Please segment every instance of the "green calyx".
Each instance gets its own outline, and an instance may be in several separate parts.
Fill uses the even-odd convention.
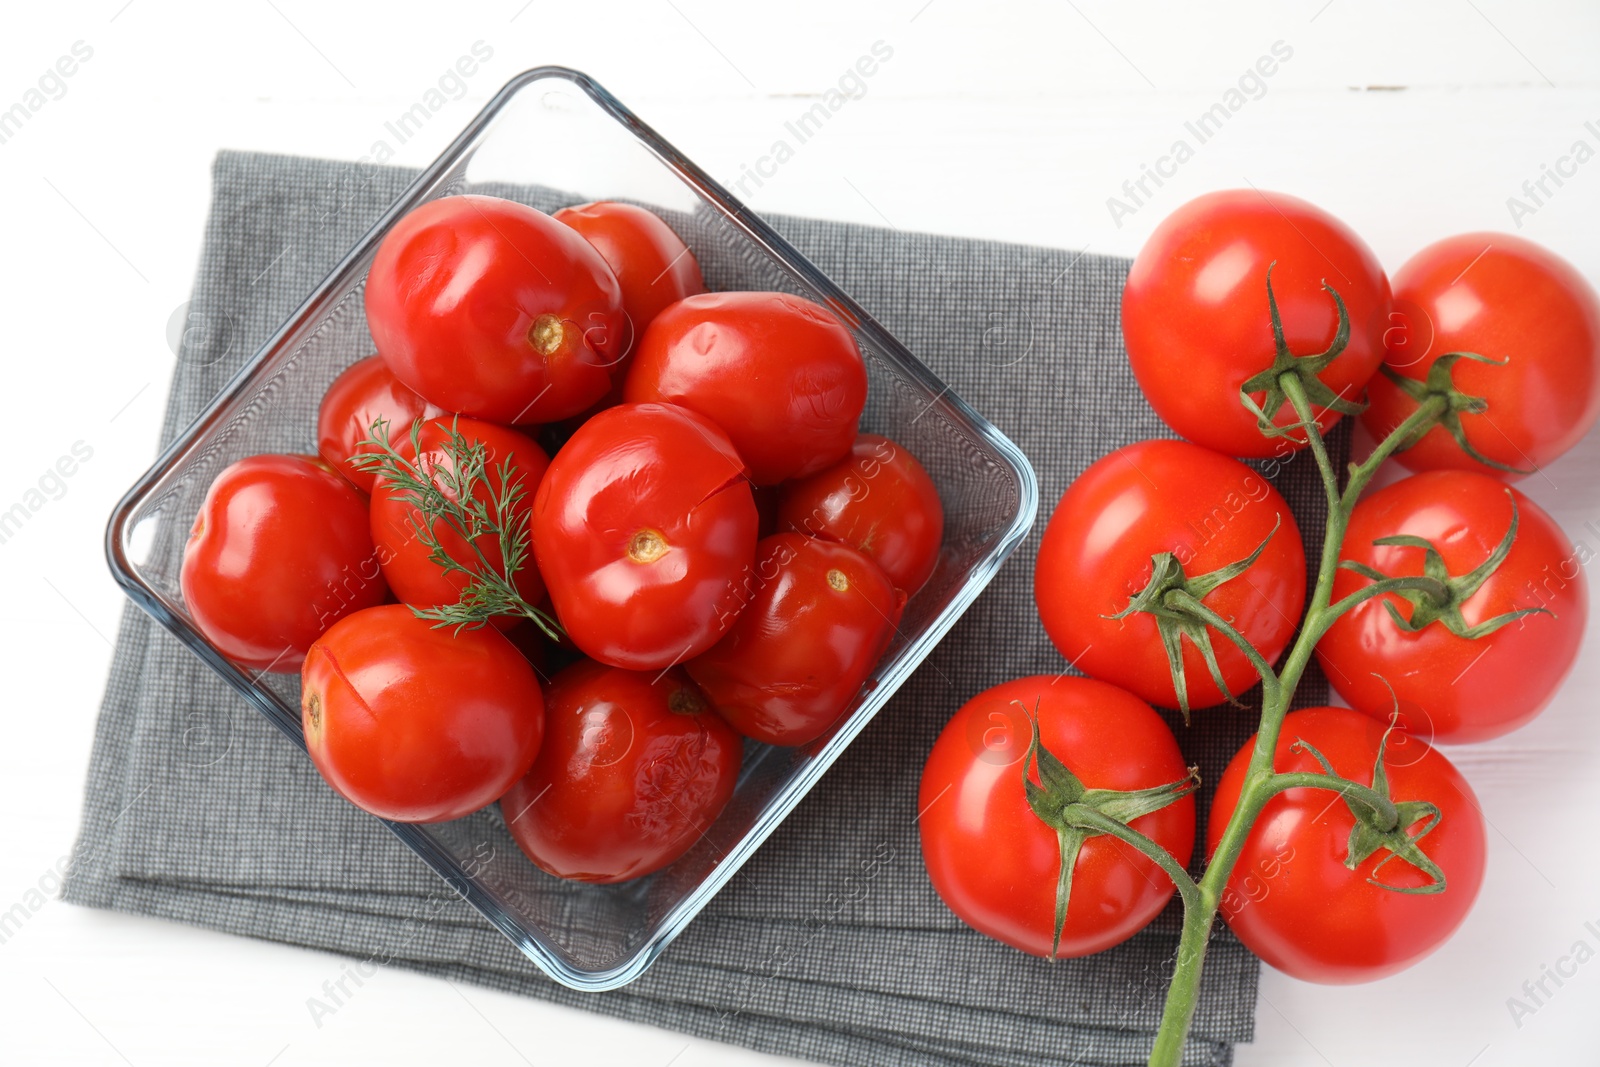
[[[1087,788],[1075,774],[1041,743],[1036,707],[1029,715],[1032,730],[1030,744],[1021,766],[1026,798],[1034,814],[1057,834],[1060,857],[1052,938],[1051,959],[1056,958],[1070,900],[1073,870],[1084,841],[1108,833],[1131,842],[1142,851],[1161,848],[1127,827],[1134,820],[1161,809],[1192,793],[1199,783],[1197,768],[1192,767],[1183,779],[1139,790],[1122,791]],[[1036,771],[1037,783],[1029,774]]]
[[[1333,299],[1338,317],[1336,334],[1326,350],[1314,355],[1298,356],[1291,352],[1286,341],[1280,313],[1272,287],[1271,276],[1275,261],[1267,269],[1266,284],[1275,351],[1272,363],[1268,368],[1249,378],[1240,387],[1240,402],[1256,417],[1259,429],[1265,436],[1292,438],[1295,431],[1308,429],[1301,420],[1279,426],[1274,418],[1288,400],[1282,383],[1285,376],[1293,376],[1300,381],[1306,400],[1319,411],[1332,411],[1347,415],[1359,414],[1366,405],[1335,393],[1319,376],[1347,347],[1351,330],[1349,315],[1340,294],[1324,280],[1323,287]],[[1263,393],[1263,400],[1258,403],[1251,394]]]
[[[1511,521],[1503,538],[1483,563],[1466,574],[1451,576],[1436,546],[1424,538],[1408,535],[1394,535],[1375,539],[1373,545],[1420,548],[1425,552],[1423,574],[1434,581],[1426,588],[1395,590],[1393,594],[1406,600],[1412,607],[1410,618],[1405,617],[1391,600],[1385,599],[1383,603],[1395,625],[1404,632],[1415,633],[1436,622],[1458,637],[1469,639],[1481,638],[1518,619],[1535,614],[1554,615],[1547,608],[1537,607],[1515,610],[1486,619],[1475,625],[1467,624],[1462,607],[1505,560],[1516,538],[1519,522],[1515,496],[1507,489],[1512,507]],[[1375,581],[1382,581],[1388,577],[1370,566],[1346,559],[1339,566]]]
[[[1367,880],[1368,884],[1395,892],[1413,895],[1427,895],[1445,892],[1447,877],[1434,860],[1421,850],[1418,842],[1439,825],[1443,814],[1435,804],[1425,801],[1393,801],[1385,763],[1387,741],[1397,722],[1396,716],[1382,735],[1373,769],[1370,789],[1337,775],[1324,755],[1310,743],[1298,738],[1291,744],[1291,751],[1308,753],[1320,764],[1328,776],[1346,784],[1348,788],[1340,790],[1342,798],[1356,820],[1347,842],[1346,868],[1353,871],[1380,850],[1389,852],[1373,869]],[[1379,879],[1379,872],[1396,858],[1411,865],[1428,877],[1428,884],[1412,887],[1400,886]]]
[[[1456,388],[1453,382],[1453,367],[1461,359],[1501,366],[1507,362],[1470,352],[1452,352],[1441,355],[1432,365],[1424,379],[1413,379],[1400,374],[1385,364],[1380,366],[1381,373],[1420,406],[1435,398],[1439,409],[1437,424],[1449,433],[1463,452],[1476,461],[1489,467],[1510,473],[1527,474],[1532,471],[1510,466],[1491,459],[1481,453],[1468,441],[1461,420],[1463,414],[1483,414],[1489,407],[1487,398],[1469,395]],[[1400,443],[1399,450],[1410,448],[1419,442],[1433,426],[1425,426]]]
[[[1152,555],[1152,575],[1145,588],[1133,597],[1123,611],[1103,617],[1118,621],[1136,612],[1154,616],[1168,662],[1179,707],[1187,723],[1190,710],[1181,640],[1187,637],[1200,653],[1214,682],[1230,703],[1238,703],[1223,677],[1215,653],[1209,624],[1212,614],[1200,602],[1217,588],[1242,574],[1257,560],[1281,525],[1279,516],[1268,535],[1247,557],[1207,573],[1189,577],[1174,553],[1164,552]]]

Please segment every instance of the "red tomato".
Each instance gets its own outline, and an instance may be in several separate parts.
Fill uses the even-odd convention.
[[[720,713],[742,734],[775,745],[803,745],[823,735],[852,705],[892,638],[906,599],[871,560],[851,547],[784,532],[764,539],[757,547],[755,565],[738,594],[744,607],[722,640],[686,667]]]
[[[1326,212],[1298,198],[1251,189],[1211,192],[1188,202],[1159,224],[1132,264],[1122,298],[1122,329],[1134,374],[1156,413],[1183,437],[1229,455],[1259,457],[1278,455],[1305,442],[1264,436],[1238,396],[1243,382],[1271,366],[1275,350],[1266,288],[1267,270],[1273,263],[1272,283],[1289,349],[1297,356],[1320,354],[1334,341],[1338,318],[1335,301],[1323,288],[1324,281],[1343,297],[1351,327],[1348,346],[1318,377],[1336,394],[1355,403],[1382,360],[1391,301],[1389,282],[1371,250],[1352,230]],[[1297,420],[1287,403],[1272,415],[1279,426]],[[1317,422],[1325,430],[1340,418],[1336,411],[1323,410]]]
[[[1391,800],[1432,802],[1443,816],[1419,843],[1419,849],[1439,866],[1448,881],[1443,893],[1407,895],[1367,882],[1390,853],[1381,848],[1352,871],[1344,865],[1355,817],[1332,790],[1290,789],[1267,802],[1243,847],[1221,905],[1232,931],[1262,960],[1295,978],[1328,984],[1365,982],[1393,974],[1419,961],[1443,943],[1464,919],[1480,889],[1486,856],[1485,825],[1469,784],[1446,758],[1418,739],[1391,734],[1386,761]],[[1274,761],[1278,772],[1322,772],[1312,754],[1290,750],[1297,738],[1313,744],[1342,776],[1369,786],[1385,725],[1348,709],[1325,707],[1297,711],[1286,716]],[[1237,754],[1220,779],[1210,813],[1207,848],[1214,851],[1237,803],[1254,744],[1254,737]],[[1376,874],[1386,884],[1414,888],[1431,883],[1427,874],[1397,857]]]
[[[646,209],[625,203],[603,201],[564,208],[554,213],[553,218],[577,231],[598,251],[612,269],[621,287],[623,308],[631,325],[631,339],[636,340],[661,310],[681,299],[706,292],[698,262],[679,236],[662,219]]]
[[[657,673],[632,672],[585,661],[563,670],[551,683],[547,698],[548,733],[535,765],[501,800],[501,811],[514,840],[535,864],[550,874],[586,882],[614,883],[647,875],[676,860],[694,845],[733,795],[742,755],[742,740],[709,706],[692,682],[678,669]]]
[[[322,459],[364,492],[370,493],[375,475],[354,466],[349,458],[371,451],[359,445],[370,436],[374,421],[381,418],[389,424],[390,439],[396,442],[405,437],[416,420],[438,414],[437,410],[396,378],[379,356],[372,356],[356,362],[334,380],[321,401],[318,414],[318,453]]]
[[[366,500],[337,473],[314,458],[296,455],[257,455],[225,467],[209,487],[186,544],[180,573],[182,597],[200,631],[223,653],[246,668],[295,672],[315,639],[343,615],[383,602],[387,591],[367,525]]]
[[[1059,652],[1086,674],[1123,686],[1150,703],[1177,708],[1177,698],[1155,618],[1143,612],[1112,620],[1151,581],[1153,553],[1172,552],[1190,579],[1243,559],[1272,534],[1264,552],[1243,574],[1215,589],[1201,601],[1226,619],[1272,663],[1284,651],[1298,624],[1305,600],[1305,557],[1299,530],[1287,503],[1263,476],[1240,462],[1184,441],[1151,440],[1121,448],[1091,465],[1064,493],[1043,535],[1035,575],[1035,596],[1043,625]],[[1181,641],[1190,707],[1204,707],[1224,701],[1198,650],[1186,636]],[[1216,658],[1229,689],[1237,697],[1259,680],[1248,660],[1227,638],[1208,628]]]
[[[752,564],[757,534],[757,515],[742,461],[725,432],[688,409],[662,404],[625,404],[601,412],[579,428],[554,459],[534,501],[533,536],[535,553],[557,614],[574,644],[592,659],[628,669],[657,670],[691,658],[713,645],[740,606],[735,599],[739,576]]]
[[[1406,377],[1422,380],[1441,354],[1466,351],[1508,362],[1503,367],[1462,359],[1452,368],[1452,379],[1459,391],[1488,400],[1486,412],[1459,416],[1469,444],[1491,460],[1524,471],[1544,466],[1572,447],[1594,423],[1600,411],[1600,295],[1572,265],[1537,244],[1508,234],[1474,233],[1448,238],[1423,249],[1404,264],[1394,278],[1397,328],[1389,331],[1388,366]],[[1445,428],[1435,427],[1415,445],[1397,454],[1401,463],[1414,470],[1453,468],[1487,472],[1508,480],[1521,476],[1482,465],[1464,452]],[[1369,385],[1371,406],[1362,418],[1375,435],[1382,438],[1416,408],[1416,402],[1380,375]]]
[[[1042,744],[1090,789],[1135,790],[1183,780],[1188,768],[1169,727],[1149,706],[1114,685],[1070,676],[1036,676],[1009,681],[977,695],[960,708],[937,739],[922,774],[918,803],[923,856],[934,888],[955,914],[975,930],[1033,955],[1050,956],[1061,857],[1057,834],[1030,809],[1023,783],[1031,730],[1027,715],[1036,708]],[[1088,955],[1123,942],[1151,922],[1175,892],[1172,881],[1153,861],[1113,837],[1099,835],[1085,840],[1073,868],[1072,887],[1058,953],[1060,959]],[[1191,794],[1129,823],[1187,866],[1196,836],[1194,799]]]
[[[881,435],[863,434],[856,439],[851,455],[833,466],[782,488],[779,520],[783,528],[843,542],[857,548],[874,560],[897,587],[913,595],[933,573],[943,534],[943,508],[931,478],[910,452]]]
[[[554,421],[581,412],[604,396],[629,340],[617,280],[600,254],[574,231],[530,207],[494,197],[461,194],[431,201],[402,218],[381,241],[364,289],[368,323],[380,354],[401,381],[445,410],[501,423]]]
[[[724,292],[688,297],[660,313],[645,332],[623,387],[627,401],[665,401],[686,406],[721,426],[734,442],[757,484],[771,484],[815,473],[849,455],[867,393],[866,367],[849,331],[825,308],[798,297],[772,292]]]
[[[1333,687],[1354,707],[1385,721],[1396,702],[1410,733],[1441,742],[1475,742],[1499,736],[1529,721],[1547,705],[1577,659],[1587,618],[1587,591],[1579,557],[1557,523],[1531,500],[1489,475],[1466,471],[1435,471],[1405,478],[1364,498],[1353,511],[1341,555],[1391,576],[1424,574],[1425,551],[1418,547],[1373,545],[1374,540],[1401,534],[1432,541],[1450,576],[1467,575],[1490,557],[1509,529],[1514,498],[1519,530],[1507,556],[1482,586],[1459,606],[1468,627],[1515,610],[1542,607],[1553,614],[1527,615],[1477,639],[1454,635],[1438,620],[1411,634],[1396,625],[1381,601],[1388,600],[1409,621],[1414,607],[1394,594],[1367,601],[1335,621],[1317,647],[1318,658]],[[1366,577],[1342,568],[1334,581],[1335,601],[1371,583]]]
[[[493,499],[508,461],[514,477],[520,474],[524,497],[513,513],[513,523],[531,513],[533,497],[549,464],[548,457],[533,440],[513,430],[477,420],[447,416],[425,422],[420,433],[421,454],[413,458],[409,434],[396,442],[396,450],[431,478],[432,484],[444,488],[443,473],[453,470],[447,449],[452,426],[469,442],[481,442],[486,448],[487,465],[474,497],[487,503],[493,516]],[[415,534],[422,515],[403,492],[381,477],[375,482],[371,504],[371,534],[378,546],[384,575],[398,600],[422,608],[455,603],[468,580],[463,573],[448,572],[430,557],[430,550]],[[439,519],[431,530],[450,557],[462,565],[481,570],[480,552],[500,575],[506,573],[498,537],[492,533],[480,534],[470,543]],[[513,577],[516,589],[529,604],[538,604],[545,590],[531,556]]]
[[[340,621],[312,646],[302,672],[302,720],[308,751],[321,774],[337,792],[370,813],[400,822],[439,822],[463,817],[497,800],[529,769],[538,753],[544,730],[544,703],[532,666],[496,629],[458,630],[435,628],[402,605],[386,605],[359,612]]]

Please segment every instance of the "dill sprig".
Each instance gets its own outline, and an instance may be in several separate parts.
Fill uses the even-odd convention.
[[[388,420],[376,419],[350,462],[359,469],[373,472],[398,496],[415,509],[408,518],[415,538],[429,551],[429,559],[447,574],[458,573],[466,579],[456,603],[427,607],[409,606],[416,617],[432,620],[436,627],[477,629],[496,616],[521,616],[532,620],[549,638],[560,639],[558,620],[522,598],[514,583],[516,574],[528,563],[531,542],[530,513],[519,506],[527,495],[522,476],[508,455],[490,475],[486,444],[466,439],[453,419],[441,449],[449,463],[431,464],[428,472],[396,450],[390,442]],[[435,531],[439,524],[461,537],[477,559],[461,562],[445,549]],[[486,535],[495,537],[503,566],[495,567],[477,542]],[[422,419],[410,427],[412,456],[422,456],[421,437]]]

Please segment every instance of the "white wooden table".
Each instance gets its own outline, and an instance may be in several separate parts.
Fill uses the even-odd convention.
[[[817,3],[791,14],[730,0],[648,0],[644,2],[338,5],[278,0],[221,5],[102,0],[8,7],[0,47],[0,111],[21,102],[30,114],[0,142],[7,460],[0,469],[0,511],[19,501],[79,441],[93,453],[0,548],[8,702],[0,775],[7,829],[0,859],[0,913],[21,902],[28,919],[0,942],[0,1063],[269,1064],[377,1060],[706,1067],[778,1060],[518,998],[386,970],[318,1028],[305,1005],[341,969],[335,957],[48,902],[53,866],[73,840],[93,723],[121,601],[101,561],[101,527],[113,502],[151,460],[172,356],[165,338],[171,313],[187,299],[206,210],[210,157],[222,146],[356,159],[476,41],[493,54],[394,159],[424,164],[508,76],[552,61],[588,70],[717,176],[745,184],[754,208],[1131,255],[1161,215],[1204,190],[1248,182],[1309,198],[1352,223],[1392,269],[1420,245],[1455,231],[1513,228],[1508,202],[1582,140],[1600,148],[1600,6],[1573,2],[1300,0],[1203,10],[1179,3],[978,3],[971,0]],[[1490,872],[1475,911],[1450,945],[1406,974],[1375,985],[1329,990],[1266,974],[1255,1045],[1239,1050],[1240,1065],[1591,1063],[1600,1041],[1600,963],[1583,965],[1517,1025],[1506,1004],[1581,941],[1600,949],[1600,859],[1593,845],[1600,763],[1600,627],[1561,699],[1535,724],[1500,742],[1452,753],[1470,777],[1492,822]],[[1600,162],[1587,162],[1520,219],[1522,234],[1549,245],[1600,281]],[[1600,437],[1526,486],[1578,538],[1600,551]],[[762,160],[785,127],[879,42],[892,52],[853,99],[779,167]],[[1160,159],[1273,46],[1291,53],[1180,167]],[[1173,173],[1131,200],[1146,165]],[[1114,219],[1108,197],[1135,207]]]

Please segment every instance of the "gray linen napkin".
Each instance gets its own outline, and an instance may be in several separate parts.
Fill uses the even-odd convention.
[[[1064,669],[1037,622],[1031,595],[1032,562],[1044,520],[1067,483],[1099,455],[1131,440],[1168,435],[1140,397],[1121,352],[1117,306],[1126,261],[1071,252],[940,237],[786,217],[773,223],[1029,455],[1042,481],[1042,521],[985,594],[755,858],[639,981],[613,994],[577,994],[548,980],[380,826],[329,792],[307,760],[170,636],[130,605],[124,617],[96,735],[80,837],[65,899],[315,947],[557,1001],[757,1049],[840,1065],[1109,1065],[1142,1063],[1150,1045],[1178,932],[1175,906],[1123,947],[1094,957],[1052,965],[1014,952],[967,930],[937,899],[920,865],[914,807],[921,761],[949,714],[975,692],[1011,676]],[[162,437],[170,442],[412,179],[412,171],[225,151],[216,160],[212,211]],[[1258,965],[1230,935],[1218,930],[1185,1063],[1228,1064],[1233,1043],[1251,1039]],[[1187,755],[1212,782],[1252,728],[1254,710],[1217,709],[1177,729]],[[764,288],[763,274],[701,217],[672,216],[716,288]],[[1314,469],[1298,460],[1275,474],[1314,549],[1323,520]],[[575,197],[534,188],[492,190],[549,210]],[[310,450],[311,426],[284,426],[283,449]],[[181,537],[162,537],[156,551],[180,551]],[[1326,695],[1316,678],[1302,690],[1309,701]]]

